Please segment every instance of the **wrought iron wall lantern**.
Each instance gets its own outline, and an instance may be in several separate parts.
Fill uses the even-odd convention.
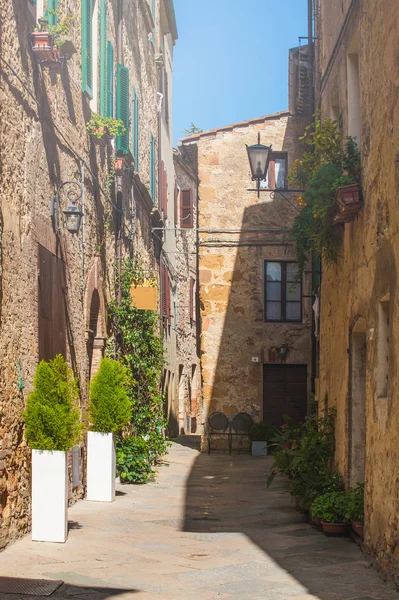
[[[65,194],[68,200],[68,206],[63,212],[65,219],[66,230],[73,234],[77,234],[79,231],[83,215],[83,206],[78,202],[82,199],[83,191],[82,184],[76,181],[68,181],[56,188],[56,196],[52,198],[51,205],[51,217],[56,231],[60,231],[59,222],[59,214],[60,198],[63,190],[65,189]]]
[[[266,180],[267,174],[272,152],[272,145],[267,146],[260,143],[260,131],[258,134],[258,143],[251,146],[246,145],[251,172],[252,180],[257,181],[257,188],[250,188],[246,191],[256,191],[259,199],[261,192],[268,192],[273,200],[275,193],[279,193],[299,212],[301,211],[284,196],[284,193],[299,193],[305,191],[302,189],[270,188],[260,188],[260,182]]]

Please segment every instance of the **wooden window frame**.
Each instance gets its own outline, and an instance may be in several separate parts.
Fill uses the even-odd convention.
[[[287,300],[286,295],[287,273],[287,265],[292,264],[298,265],[299,264],[295,261],[264,260],[264,318],[265,322],[280,323],[303,323],[303,310],[302,293],[303,289],[302,280],[302,274],[298,282],[300,287],[300,301],[290,301],[300,305],[300,319],[287,319],[286,316]],[[281,317],[278,319],[274,319],[268,318],[267,311],[267,305],[268,301],[267,294],[267,264],[279,264],[281,267],[281,281],[275,283],[280,283],[281,293],[281,300],[270,300],[271,303],[280,304],[281,310]]]
[[[194,217],[193,213],[194,211],[193,188],[182,188],[180,191],[180,229],[192,229],[194,226]],[[186,207],[183,206],[183,194],[188,192],[190,195],[190,212],[189,217],[184,215],[184,211]]]

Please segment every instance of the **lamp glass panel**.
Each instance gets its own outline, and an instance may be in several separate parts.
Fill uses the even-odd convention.
[[[248,147],[248,151],[251,169],[252,176],[256,179],[265,179],[266,175],[266,171],[270,152],[270,147],[265,146],[259,144]]]

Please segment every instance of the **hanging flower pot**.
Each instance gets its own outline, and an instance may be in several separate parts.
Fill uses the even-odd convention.
[[[116,158],[115,160],[114,167],[116,172],[122,172],[124,164],[124,162],[123,158]]]
[[[360,186],[358,183],[354,183],[345,186],[341,186],[337,191],[337,200],[339,204],[343,207],[356,205],[361,202],[360,193]]]
[[[40,62],[47,60],[51,60],[53,57],[54,40],[52,35],[47,31],[36,31],[31,34],[32,46],[33,51],[35,55],[37,61]]]

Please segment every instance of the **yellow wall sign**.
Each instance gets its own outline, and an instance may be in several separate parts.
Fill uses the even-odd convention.
[[[144,282],[144,284],[140,286],[131,286],[130,291],[131,296],[132,300],[132,306],[140,310],[150,310],[157,311],[157,288],[150,285],[149,282]]]

